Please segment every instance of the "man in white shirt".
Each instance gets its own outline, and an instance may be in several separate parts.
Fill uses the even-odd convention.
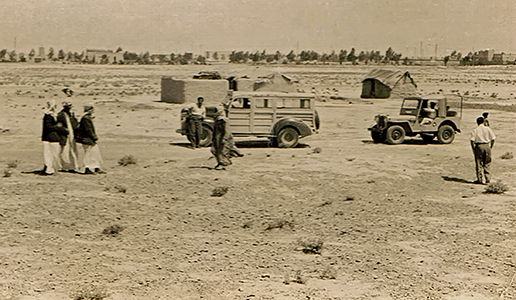
[[[482,184],[486,184],[490,182],[490,178],[489,167],[491,160],[491,149],[494,145],[495,141],[495,136],[493,132],[489,127],[485,126],[483,117],[478,117],[476,121],[478,126],[472,132],[470,142],[474,153],[475,159],[477,179],[476,183]]]
[[[197,104],[190,106],[188,112],[189,112],[188,121],[188,127],[190,138],[191,143],[192,141],[192,148],[200,148],[200,144],[202,131],[202,122],[206,115],[206,109],[204,105],[203,106],[204,98],[199,96],[197,99]]]

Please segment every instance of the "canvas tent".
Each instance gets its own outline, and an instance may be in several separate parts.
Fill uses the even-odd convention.
[[[286,75],[278,73],[274,73],[269,75],[265,76],[258,77],[258,80],[254,82],[254,87],[253,87],[255,91],[264,91],[287,92],[297,92],[297,87],[298,81]]]
[[[397,71],[381,69],[374,69],[368,74],[362,82],[362,91],[361,98],[389,98],[393,94],[403,96],[415,95],[417,86],[409,72],[402,73],[401,71]]]

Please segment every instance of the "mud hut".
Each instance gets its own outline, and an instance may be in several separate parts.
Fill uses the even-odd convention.
[[[198,96],[203,96],[206,104],[217,104],[224,100],[229,89],[229,85],[228,81],[224,79],[220,80],[185,79],[177,79],[170,77],[162,77],[161,82],[161,102],[178,103],[195,103]]]
[[[397,71],[381,69],[374,69],[368,74],[362,82],[362,89],[361,98],[389,98],[393,94],[401,96],[415,95],[417,86],[415,82],[408,71],[403,73],[401,71]]]

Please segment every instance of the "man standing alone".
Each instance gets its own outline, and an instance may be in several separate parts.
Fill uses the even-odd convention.
[[[188,131],[190,136],[190,140],[193,148],[200,148],[200,144],[202,131],[202,122],[206,115],[206,109],[204,105],[203,106],[204,98],[202,97],[197,97],[197,104],[190,107],[188,111],[189,112],[188,121]]]
[[[470,142],[474,153],[475,159],[477,180],[474,182],[480,184],[486,184],[490,182],[490,178],[489,167],[491,160],[491,150],[494,145],[495,141],[495,136],[493,132],[489,127],[485,126],[483,117],[478,117],[476,121],[478,126],[472,132]]]

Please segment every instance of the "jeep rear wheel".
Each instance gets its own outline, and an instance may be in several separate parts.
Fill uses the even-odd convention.
[[[432,142],[435,137],[435,134],[423,133],[420,134],[420,135],[424,142],[428,143]]]
[[[199,144],[202,147],[207,147],[211,145],[212,141],[213,132],[211,128],[207,125],[204,125],[203,123],[202,128]]]
[[[452,142],[453,142],[455,135],[455,131],[453,127],[449,125],[443,125],[438,129],[437,138],[440,144],[449,144]]]
[[[390,144],[402,144],[405,138],[405,132],[404,128],[398,125],[392,125],[387,129],[386,134],[386,142]]]
[[[297,130],[291,127],[286,127],[281,130],[278,135],[277,138],[278,147],[283,148],[292,148],[296,146],[297,146],[299,139],[299,134]]]

